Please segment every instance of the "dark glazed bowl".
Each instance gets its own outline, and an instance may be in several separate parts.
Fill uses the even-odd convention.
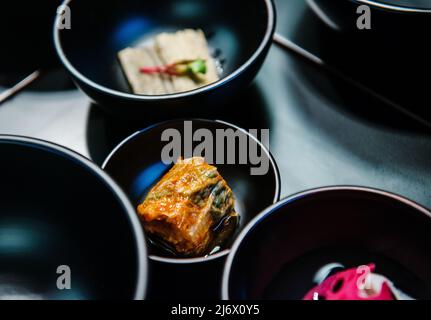
[[[202,116],[222,107],[224,103],[249,84],[260,68],[270,47],[275,27],[275,15],[272,0],[233,1],[225,0],[172,0],[150,1],[128,0],[104,1],[85,1],[67,0],[63,3],[70,7],[72,15],[72,25],[70,30],[61,30],[54,26],[54,36],[57,53],[77,85],[96,102],[112,113],[131,116],[167,115],[176,116]],[[129,46],[136,46],[160,32],[177,30],[184,28],[201,28],[207,36],[210,46],[219,60],[223,62],[223,72],[221,81],[196,90],[176,94],[152,96],[132,94],[117,59],[117,52]]]
[[[187,129],[184,129],[184,121],[191,121],[193,133],[200,129],[208,129],[216,138],[216,130],[238,130],[240,136],[245,137],[249,143],[254,145],[262,156],[268,161],[268,172],[263,175],[251,175],[249,170],[255,166],[248,159],[246,164],[214,164],[233,191],[236,199],[236,210],[242,216],[238,232],[259,212],[270,205],[278,201],[280,194],[280,181],[278,169],[273,158],[267,149],[253,136],[244,130],[226,122],[206,120],[175,120],[161,123],[138,132],[126,139],[115,148],[105,161],[102,167],[123,188],[135,207],[141,203],[153,185],[168,171],[171,166],[163,163],[161,159],[162,150],[169,143],[162,141],[162,133],[169,129],[174,129],[181,133],[182,138],[187,140]],[[228,244],[225,249],[215,254],[204,257],[185,259],[177,258],[151,247],[150,254],[150,259],[169,263],[182,264],[197,263],[215,259],[228,255]],[[235,143],[235,151],[238,156],[239,144]],[[217,156],[217,150],[214,151],[214,160]],[[200,144],[200,142],[194,142],[193,147]]]
[[[142,229],[132,207],[124,194],[108,175],[90,161],[62,147],[49,143],[29,138],[0,135],[0,299],[96,299],[143,299],[146,293],[147,277],[147,251]],[[66,265],[70,268],[71,289],[58,290],[57,280],[65,271],[57,272],[57,267]]]
[[[222,293],[223,299],[302,299],[308,291],[315,286],[312,280],[318,270],[331,263],[339,263],[348,268],[375,262],[376,272],[386,276],[402,291],[417,299],[431,299],[431,213],[426,209],[404,198],[387,192],[357,187],[328,187],[304,192],[285,199],[267,209],[253,220],[243,231],[235,242],[227,259],[223,276]]]

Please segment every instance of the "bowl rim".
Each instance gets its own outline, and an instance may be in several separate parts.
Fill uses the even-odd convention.
[[[114,155],[124,146],[138,136],[146,133],[154,129],[171,124],[175,124],[187,121],[206,123],[217,123],[222,124],[228,127],[242,132],[257,143],[260,148],[264,151],[270,161],[270,166],[274,172],[275,180],[274,196],[272,202],[274,204],[280,200],[281,188],[281,180],[279,168],[271,152],[255,137],[244,129],[228,122],[220,120],[214,120],[195,118],[181,118],[179,119],[169,120],[157,123],[136,132],[127,137],[115,147],[105,159],[101,167],[104,170]],[[173,264],[190,264],[203,263],[224,257],[228,255],[232,247],[230,247],[212,255],[202,257],[190,258],[171,258],[152,255],[148,256],[150,260]]]
[[[111,177],[89,159],[78,153],[68,148],[55,143],[36,138],[17,135],[0,134],[0,145],[4,144],[21,145],[27,147],[36,148],[43,151],[53,153],[65,157],[67,161],[72,161],[85,169],[91,174],[95,175],[113,194],[123,209],[123,213],[126,214],[132,231],[136,246],[137,266],[136,282],[134,291],[133,300],[141,300],[145,299],[147,291],[149,266],[148,259],[148,252],[144,233],[133,208],[127,196]]]
[[[330,186],[314,188],[299,192],[285,198],[264,210],[252,220],[249,223],[241,232],[235,240],[232,246],[229,254],[226,260],[222,276],[221,296],[222,300],[230,300],[229,294],[229,290],[231,270],[238,251],[243,242],[248,236],[251,231],[259,224],[268,217],[278,212],[278,210],[292,202],[310,196],[327,192],[348,191],[366,193],[379,196],[399,202],[431,218],[431,211],[425,207],[405,197],[395,193],[376,188],[362,186],[344,185],[340,185],[338,186]]]
[[[390,4],[382,2],[379,0],[352,0],[361,4],[368,5],[373,7],[382,9],[387,10],[400,12],[409,13],[431,13],[431,8],[429,9],[419,8],[413,7],[409,7],[405,5],[400,5]]]
[[[219,87],[229,83],[251,66],[265,50],[267,46],[271,43],[273,35],[275,32],[276,18],[274,0],[260,0],[265,2],[267,9],[267,24],[265,34],[259,46],[248,60],[243,64],[225,77],[216,82],[200,88],[189,91],[171,94],[157,95],[141,95],[124,92],[106,87],[99,84],[85,76],[74,67],[67,57],[61,44],[60,30],[57,26],[61,17],[57,12],[53,28],[54,46],[61,61],[66,68],[74,77],[88,86],[108,95],[123,98],[130,100],[141,101],[172,100],[192,96],[217,89]],[[68,6],[73,0],[64,0],[61,6]]]

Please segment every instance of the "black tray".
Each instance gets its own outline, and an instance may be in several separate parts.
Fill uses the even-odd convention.
[[[232,103],[232,114],[216,115],[221,119],[234,123],[245,128],[270,128],[271,150],[281,171],[282,197],[310,188],[333,185],[359,185],[383,189],[405,196],[431,209],[431,135],[427,128],[387,105],[326,74],[274,46],[259,76],[243,97]],[[128,135],[152,123],[156,119],[149,119],[137,123],[121,121],[108,117],[82,93],[73,87],[62,69],[58,67],[53,69],[27,90],[0,106],[0,133],[22,135],[40,138],[63,145],[82,154],[100,164],[115,145]],[[193,274],[194,269],[180,270],[176,273],[158,266],[153,266],[150,285],[149,298],[176,298],[180,299],[219,298],[221,267],[221,263],[196,272],[207,272],[208,282],[201,284],[187,282],[181,272]],[[278,31],[311,50],[317,49],[314,42],[317,30],[324,27],[306,6],[303,0],[278,0],[277,4],[279,12]]]

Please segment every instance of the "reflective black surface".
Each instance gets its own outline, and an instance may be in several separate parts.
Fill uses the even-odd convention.
[[[356,189],[340,189],[316,190],[284,200],[268,211],[250,228],[248,234],[240,234],[241,243],[235,243],[228,260],[224,275],[223,290],[224,298],[237,299],[301,299],[316,285],[312,280],[320,268],[331,263],[339,263],[348,269],[371,263],[376,263],[376,272],[389,278],[397,288],[417,299],[431,299],[431,240],[429,236],[431,229],[431,213],[403,199],[385,194]]]
[[[111,180],[107,180],[84,160],[55,146],[26,139],[1,136],[0,144],[0,299],[124,299],[143,298],[145,293],[147,270],[146,251],[140,225],[131,220],[131,208],[124,195],[120,196]],[[65,265],[70,268],[70,289],[60,290],[57,286],[57,267]]]

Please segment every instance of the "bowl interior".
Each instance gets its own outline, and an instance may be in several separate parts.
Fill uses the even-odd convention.
[[[61,47],[67,59],[76,70],[92,81],[107,88],[122,92],[132,93],[124,76],[117,58],[118,51],[130,46],[138,46],[144,44],[155,35],[161,32],[178,30],[186,28],[201,28],[207,36],[213,55],[223,66],[222,78],[231,73],[250,59],[262,42],[268,27],[268,1],[258,0],[244,2],[223,0],[172,0],[150,1],[128,0],[100,1],[72,1],[68,3],[73,14],[71,30],[59,30]]]
[[[15,142],[0,140],[0,147],[0,236],[0,298],[14,297],[20,299],[133,299],[138,285],[138,258],[135,234],[125,208],[110,187],[94,172],[76,160],[57,151],[29,143]],[[62,265],[66,265],[70,268],[71,290],[59,290],[57,286],[57,268]],[[146,272],[146,266],[142,266],[142,272]]]
[[[231,299],[302,299],[308,291],[317,285],[312,281],[318,270],[332,263],[339,263],[347,268],[376,263],[376,272],[389,278],[399,289],[417,299],[429,299],[431,294],[431,219],[429,215],[404,203],[380,194],[355,190],[330,190],[311,193],[297,198],[283,201],[264,218],[245,236],[234,256],[225,291]]]
[[[161,159],[162,151],[168,143],[161,140],[163,132],[174,129],[178,131],[184,139],[188,136],[185,132],[184,121],[174,121],[157,125],[134,135],[118,147],[108,158],[104,165],[104,169],[113,177],[129,196],[133,204],[136,208],[143,200],[153,185],[160,180],[165,173],[170,169],[171,165],[164,164]],[[262,210],[276,201],[279,196],[279,189],[278,172],[274,162],[267,152],[262,150],[262,146],[250,138],[249,143],[254,145],[268,164],[268,172],[263,175],[251,175],[251,168],[256,167],[249,160],[244,164],[222,164],[218,161],[215,165],[222,176],[233,190],[236,201],[236,211],[241,215],[239,231],[257,214]],[[192,132],[207,128],[215,138],[217,130],[231,129],[236,130],[237,128],[226,123],[214,121],[192,120]],[[151,247],[150,254],[163,257],[173,257],[168,253]],[[235,152],[238,156],[240,143],[235,143]],[[248,134],[242,131],[238,131],[242,137],[248,138]],[[213,154],[216,161],[218,151],[214,149]],[[200,143],[196,141],[192,145],[194,149]],[[226,150],[225,155],[230,152]],[[226,247],[230,246],[229,242]]]

